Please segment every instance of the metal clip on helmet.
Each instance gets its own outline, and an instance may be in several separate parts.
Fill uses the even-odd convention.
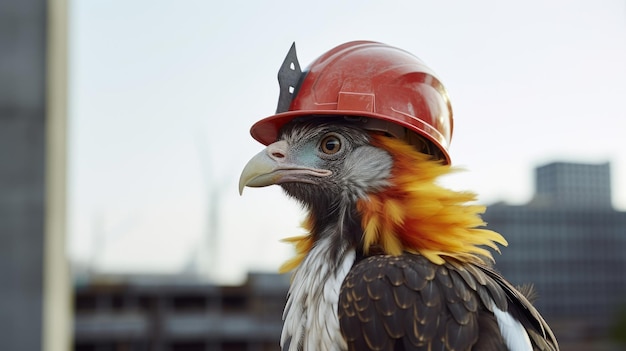
[[[276,141],[280,128],[294,119],[305,117],[326,118],[341,116],[352,121],[363,123],[363,127],[370,130],[383,132],[404,140],[448,164],[451,162],[448,150],[452,135],[453,122],[451,105],[446,90],[431,70],[419,59],[406,51],[381,43],[366,41],[356,41],[343,44],[327,52],[314,61],[304,72],[301,73],[293,44],[278,75],[281,91],[276,114],[259,121],[252,126],[251,135],[260,142],[266,145]]]

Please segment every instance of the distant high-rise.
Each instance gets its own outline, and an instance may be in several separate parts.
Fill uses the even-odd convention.
[[[569,334],[578,334],[577,328],[588,334],[606,334],[619,306],[626,305],[626,213],[613,210],[611,203],[610,163],[589,164],[556,162],[536,168],[536,193],[532,201],[525,205],[515,206],[499,203],[489,206],[484,218],[489,228],[501,233],[509,241],[509,246],[502,249],[502,255],[496,255],[496,268],[515,284],[531,283],[535,286],[539,297],[537,305],[549,322],[566,322]]]
[[[584,208],[611,208],[611,194],[610,165],[608,162],[600,164],[588,164],[564,162],[555,162],[536,168],[535,176],[536,186],[536,192],[535,201],[549,205],[569,208],[573,207]]]

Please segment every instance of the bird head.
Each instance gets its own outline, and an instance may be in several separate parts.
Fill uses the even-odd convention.
[[[452,256],[461,260],[480,261],[493,257],[484,246],[497,250],[496,242],[506,246],[506,241],[499,234],[479,227],[484,225],[479,215],[485,207],[467,204],[475,200],[475,194],[450,190],[437,185],[438,178],[450,172],[452,168],[417,150],[414,146],[396,138],[363,129],[358,126],[338,120],[334,122],[324,118],[324,122],[291,122],[280,131],[279,139],[251,159],[242,172],[239,185],[241,191],[246,187],[260,187],[277,184],[290,196],[302,203],[309,213],[304,225],[310,234],[292,240],[299,249],[299,255],[286,268],[293,268],[329,225],[340,229],[336,240],[345,240],[366,256],[372,252],[398,255],[405,251],[422,254],[433,262],[441,264],[444,256]]]
[[[239,189],[241,193],[244,187],[262,187],[278,183],[287,194],[298,200],[308,209],[313,209],[323,204],[346,204],[387,186],[393,160],[387,151],[371,145],[369,132],[342,122],[330,123],[326,121],[322,123],[292,123],[284,128],[278,140],[256,155],[245,167],[240,178]]]

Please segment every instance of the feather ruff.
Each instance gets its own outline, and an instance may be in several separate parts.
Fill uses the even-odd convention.
[[[399,255],[404,251],[419,253],[435,264],[443,264],[446,256],[462,261],[486,263],[485,260],[493,261],[493,256],[487,247],[499,252],[498,244],[506,246],[508,242],[498,233],[482,228],[485,224],[480,216],[485,210],[484,206],[468,204],[476,199],[476,194],[469,192],[460,192],[444,188],[437,184],[437,179],[441,176],[451,173],[454,169],[437,161],[432,160],[430,156],[417,151],[411,146],[397,139],[374,134],[371,141],[373,145],[388,151],[395,161],[390,180],[391,186],[358,201],[357,208],[362,215],[363,239],[363,247],[365,254],[374,246],[391,255]]]

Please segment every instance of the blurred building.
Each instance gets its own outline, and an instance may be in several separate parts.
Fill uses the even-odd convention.
[[[611,197],[610,163],[590,164],[559,162],[556,162],[539,167],[535,171],[536,193],[532,203],[537,207],[555,207],[571,209],[573,208],[585,210],[591,209],[612,210]]]
[[[66,117],[67,70],[66,0],[1,0],[0,5],[0,350],[31,350],[66,351],[71,343],[71,318],[69,268],[65,253]]]
[[[515,206],[499,203],[489,206],[484,218],[490,228],[503,234],[510,244],[497,258],[496,267],[513,283],[518,285],[533,283],[538,294],[537,307],[554,328],[560,340],[566,343],[570,340],[596,339],[606,337],[612,324],[616,320],[618,308],[626,303],[626,213],[614,210],[611,203],[610,164],[589,164],[557,162],[538,167],[535,172],[536,194],[528,204]]]
[[[289,275],[265,274],[249,274],[247,282],[239,286],[220,286],[182,277],[145,276],[107,277],[101,276],[76,288],[75,295],[75,327],[74,350],[81,351],[154,351],[261,351],[278,350],[282,323],[282,313],[289,283]]]

